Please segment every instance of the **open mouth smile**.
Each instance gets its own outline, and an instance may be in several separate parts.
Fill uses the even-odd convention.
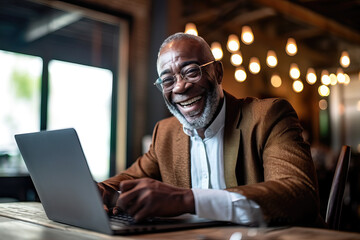
[[[188,107],[197,102],[202,98],[202,96],[198,96],[196,97],[195,97],[191,99],[187,100],[183,102],[177,103],[182,107]]]

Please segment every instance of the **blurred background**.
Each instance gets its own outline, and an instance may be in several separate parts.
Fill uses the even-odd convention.
[[[39,200],[13,138],[16,133],[72,127],[77,130],[94,179],[100,181],[121,171],[132,163],[147,149],[153,128],[157,121],[170,115],[163,101],[161,93],[153,85],[157,77],[156,64],[158,49],[164,39],[175,32],[186,32],[203,37],[210,45],[215,57],[223,62],[225,73],[223,83],[224,89],[239,98],[250,96],[259,98],[278,97],[287,99],[296,109],[304,130],[304,137],[310,143],[319,181],[322,213],[325,217],[327,201],[338,155],[342,145],[351,145],[352,156],[345,196],[341,230],[360,231],[360,179],[359,174],[360,148],[360,1],[322,0],[279,0],[275,1],[257,0],[171,0],[67,0],[61,1],[39,0],[0,0],[0,201],[28,201]]]

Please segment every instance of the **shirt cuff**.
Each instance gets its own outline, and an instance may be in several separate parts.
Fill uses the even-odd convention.
[[[195,211],[197,216],[204,218],[221,221],[227,221],[236,223],[240,224],[262,226],[265,224],[260,206],[253,201],[248,199],[240,193],[229,192],[225,190],[209,189],[192,189],[194,195],[195,207]]]
[[[192,189],[194,196],[195,205],[195,209],[196,215],[200,217],[214,220],[225,221],[231,221],[232,217],[232,204],[231,197],[228,191],[223,190],[211,189]]]

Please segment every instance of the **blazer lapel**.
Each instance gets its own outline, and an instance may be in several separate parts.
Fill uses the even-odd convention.
[[[240,143],[240,139],[241,131],[239,127],[239,123],[241,120],[241,107],[238,100],[231,96],[225,92],[226,102],[225,124],[224,137],[224,171],[226,187],[228,188],[232,187],[237,186],[236,169],[236,165],[238,161],[238,155]]]

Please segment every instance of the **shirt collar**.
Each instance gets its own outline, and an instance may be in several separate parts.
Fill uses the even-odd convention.
[[[225,124],[225,118],[226,100],[224,96],[223,104],[221,109],[219,113],[215,119],[211,124],[205,131],[205,138],[210,138],[214,136]],[[191,137],[196,136],[198,135],[196,130],[191,130],[183,126],[183,129],[184,133]]]

